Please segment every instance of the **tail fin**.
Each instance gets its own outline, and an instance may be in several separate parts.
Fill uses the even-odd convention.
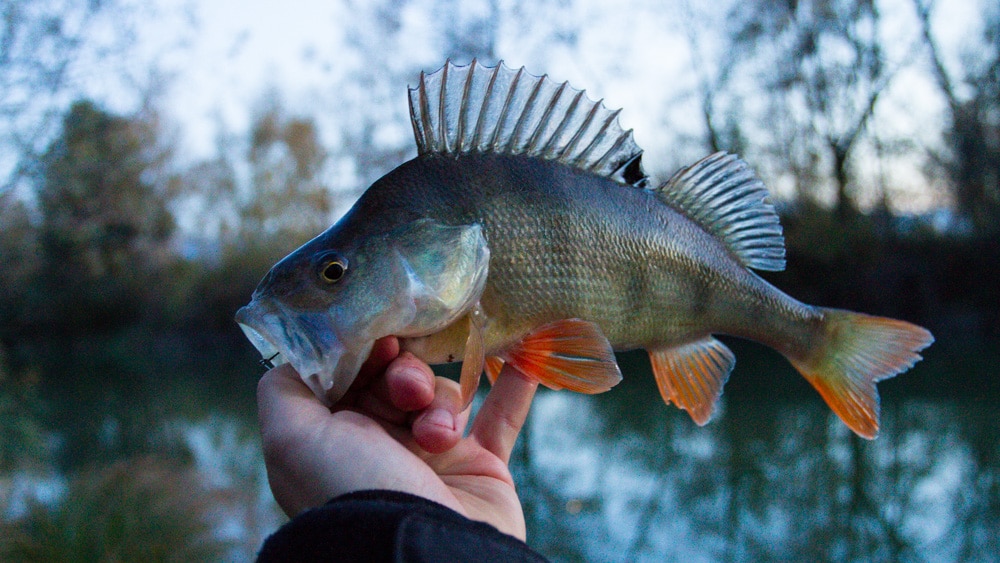
[[[834,309],[822,309],[824,317],[824,335],[820,346],[804,358],[790,358],[791,362],[818,391],[833,411],[857,434],[868,439],[874,439],[879,429],[879,398],[875,383],[907,370],[922,358],[918,353],[935,341],[930,332],[923,328],[903,321]]]

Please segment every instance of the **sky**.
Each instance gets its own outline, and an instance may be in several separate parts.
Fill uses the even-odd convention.
[[[167,101],[168,110],[184,128],[184,145],[196,154],[206,154],[214,148],[213,129],[220,122],[236,129],[244,129],[249,123],[248,111],[268,88],[277,88],[294,102],[330,82],[334,71],[316,55],[322,43],[336,43],[342,40],[344,11],[341,4],[300,0],[273,2],[220,0],[192,5],[186,18],[195,29],[184,29],[178,21],[173,32],[158,25],[142,34],[153,47],[147,56],[155,55],[156,50],[179,40],[181,44],[163,57],[160,62],[173,83]]]
[[[283,3],[222,0],[193,4],[171,15],[166,0],[161,0],[165,19],[139,28],[141,59],[156,60],[172,83],[165,101],[169,112],[183,128],[184,148],[197,156],[214,149],[214,129],[221,123],[240,130],[249,125],[249,111],[268,88],[278,91],[290,107],[312,112],[336,111],[336,93],[330,90],[356,61],[345,61],[342,52],[349,30],[360,22],[352,21],[348,3],[292,0]],[[683,49],[683,37],[665,33],[651,22],[624,11],[594,5],[594,9],[574,14],[575,19],[601,21],[615,29],[630,29],[629,41],[609,41],[604,29],[593,26],[580,35],[579,50],[588,54],[584,58],[560,49],[551,50],[516,35],[501,38],[501,57],[514,67],[524,65],[535,74],[549,73],[558,80],[569,80],[574,86],[587,89],[593,98],[606,97],[611,106],[623,107],[637,124],[645,108],[660,98],[659,93],[619,79],[642,70],[655,81],[684,75],[689,62],[685,57],[660,57],[660,53],[675,53]],[[424,68],[430,73],[444,63],[431,45],[437,40],[435,15],[412,5],[403,16],[407,41],[404,51],[372,58],[372,63],[383,57],[428,61]],[[405,111],[407,82],[396,86],[396,104]],[[327,103],[318,108],[317,99]]]
[[[456,2],[458,14],[432,12],[422,0],[408,1],[399,16],[401,31],[398,39],[381,41],[362,0],[269,2],[262,0],[156,0],[149,4],[132,0],[139,13],[135,43],[127,56],[133,79],[140,82],[153,66],[164,79],[159,105],[176,134],[179,159],[189,161],[212,157],[222,132],[238,136],[245,131],[267,92],[276,93],[290,113],[316,118],[326,146],[337,147],[344,122],[356,119],[359,111],[379,114],[376,135],[388,145],[410,145],[410,126],[406,117],[406,85],[416,83],[416,74],[399,84],[378,85],[379,67],[438,69],[444,61],[439,48],[443,27],[479,14],[486,2]],[[621,121],[645,150],[647,171],[663,175],[704,155],[705,137],[696,90],[702,67],[710,68],[719,51],[713,34],[724,27],[723,11],[684,1],[631,0],[628,4],[593,1],[521,4],[535,11],[526,29],[523,22],[503,21],[496,42],[498,55],[510,65],[569,82],[613,108],[623,108]],[[926,72],[906,70],[894,78],[889,102],[880,102],[880,128],[932,145],[934,132],[940,130],[945,108]],[[975,32],[980,0],[939,1],[934,28],[952,66],[962,65],[958,46],[965,35]],[[920,55],[911,52],[916,30],[910,0],[884,0],[880,3],[889,41],[888,57],[901,60]],[[903,211],[922,212],[939,203],[916,162],[892,163]],[[84,90],[122,112],[135,105],[130,89],[104,75],[97,60]],[[361,69],[372,76],[377,89],[350,92],[337,89]],[[578,32],[571,44],[553,43],[551,37],[570,30]],[[859,171],[870,181],[882,172],[860,162]],[[789,187],[776,178],[769,188],[787,196]],[[518,0],[498,0],[502,13]],[[369,35],[357,49],[357,36]]]

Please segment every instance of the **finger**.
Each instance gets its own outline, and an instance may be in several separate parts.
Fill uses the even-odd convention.
[[[376,340],[368,357],[361,367],[346,396],[354,394],[368,387],[371,382],[383,374],[387,367],[399,354],[399,342],[397,337],[389,336]]]
[[[386,434],[384,429],[369,417],[350,411],[332,413],[301,380],[292,367],[283,365],[267,372],[258,385],[258,404],[263,450],[269,484],[275,499],[287,515],[293,516],[308,508],[320,505],[336,495],[362,488],[389,488],[400,480],[398,473],[381,471],[381,463],[393,468],[401,466],[399,453],[410,454]]]
[[[483,447],[507,463],[521,429],[527,416],[539,382],[529,379],[509,364],[505,364],[473,422],[471,434]]]
[[[283,418],[282,414],[287,414],[292,410],[302,409],[307,412],[314,408],[323,407],[324,411],[328,412],[290,364],[282,364],[266,372],[259,381],[257,389],[258,407],[258,414],[262,421],[270,422],[279,420]]]
[[[390,363],[382,376],[375,377],[369,387],[356,392],[349,402],[334,407],[334,411],[343,408],[353,408],[373,417],[395,425],[404,425],[410,418],[409,413],[426,407],[434,399],[434,374],[430,367],[411,354],[405,352]]]
[[[429,365],[420,360],[410,353],[404,352],[391,362],[385,372],[385,377],[378,380],[373,384],[373,390],[375,394],[396,408],[403,411],[413,411],[426,408],[432,401],[435,395],[435,376]]]
[[[442,377],[436,377],[433,401],[413,420],[411,429],[414,439],[421,448],[431,453],[442,453],[454,447],[462,437],[470,409],[463,409],[460,388],[458,382]]]
[[[290,364],[283,364],[268,371],[260,379],[257,390],[258,408],[258,416],[261,423],[262,434],[265,440],[277,433],[279,435],[290,430],[289,425],[298,424],[300,420],[328,416],[330,411],[316,397]]]

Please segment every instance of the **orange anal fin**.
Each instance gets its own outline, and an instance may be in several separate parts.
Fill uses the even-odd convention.
[[[485,362],[485,351],[482,331],[474,316],[470,315],[469,322],[469,333],[466,341],[462,367],[459,381],[463,410],[471,404],[479,385]]]
[[[695,342],[650,351],[649,355],[653,372],[662,397],[667,404],[673,403],[686,411],[699,426],[706,424],[711,419],[726,381],[735,364],[735,356],[723,343],[709,336]]]
[[[610,343],[596,324],[579,319],[564,319],[541,326],[530,333],[520,342],[502,354],[503,359],[525,375],[552,389],[566,389],[582,393],[592,394],[606,391],[621,381],[622,377]]]
[[[880,402],[875,383],[909,369],[922,358],[918,352],[931,344],[934,339],[930,332],[923,328],[903,321],[834,309],[823,309],[824,321],[823,339],[807,358],[790,358],[793,364],[816,389],[835,413],[857,434],[868,439],[876,437],[879,427]]]
[[[487,377],[491,385],[495,383],[504,364],[504,360],[496,356],[488,356],[485,361],[485,369]]]

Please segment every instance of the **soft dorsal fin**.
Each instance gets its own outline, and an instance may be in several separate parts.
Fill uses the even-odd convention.
[[[591,101],[582,90],[573,89],[567,82],[558,83],[545,76],[533,76],[521,68],[515,71],[500,62],[494,67],[483,66],[474,60],[469,66],[459,66],[449,61],[440,69],[430,74],[421,74],[418,86],[409,90],[410,114],[419,154],[435,153],[456,156],[472,153],[485,153],[523,155],[556,161],[630,185],[645,186],[646,178],[641,166],[641,150],[634,141],[631,130],[624,131],[616,120],[620,110],[608,110],[601,101]]]
[[[656,191],[660,198],[689,217],[724,242],[730,250],[745,266],[759,270],[780,271],[785,268],[785,249],[781,226],[775,209],[767,200],[769,194],[763,184],[745,162],[733,155],[718,152],[680,170]]]

